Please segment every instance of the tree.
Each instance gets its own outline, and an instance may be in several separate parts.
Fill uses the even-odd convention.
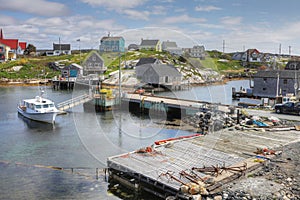
[[[30,55],[31,53],[35,53],[36,51],[36,47],[34,45],[30,44],[28,44],[28,45],[24,51],[24,55]]]

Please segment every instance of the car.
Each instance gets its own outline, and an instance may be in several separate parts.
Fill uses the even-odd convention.
[[[300,102],[287,102],[283,104],[276,104],[274,108],[275,108],[275,112],[278,113],[295,114],[300,115]]]

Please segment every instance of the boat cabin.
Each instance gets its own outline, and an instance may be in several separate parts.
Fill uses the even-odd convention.
[[[38,96],[34,99],[29,99],[23,100],[20,106],[24,111],[30,112],[31,109],[31,112],[42,112],[40,113],[49,112],[56,111],[56,110],[55,106],[53,102],[47,99],[43,99],[42,97]]]

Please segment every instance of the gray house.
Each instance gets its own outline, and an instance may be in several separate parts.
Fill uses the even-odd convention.
[[[48,56],[57,56],[63,54],[67,55],[71,55],[71,45],[69,44],[57,44],[53,43],[53,51],[47,51],[46,54]]]
[[[141,80],[141,82],[154,85],[162,85],[170,89],[176,89],[180,88],[182,77],[181,73],[172,65],[160,64],[147,64],[137,67],[136,70],[137,78]]]
[[[108,68],[104,66],[104,61],[103,59],[97,51],[93,51],[89,53],[89,54],[83,62],[82,64],[83,68],[83,75],[96,74],[103,74],[107,69]]]
[[[182,55],[183,53],[183,52],[182,48],[178,47],[176,43],[177,42],[169,41],[164,41],[162,44],[162,51],[165,51],[170,53],[171,54],[178,55]]]
[[[149,50],[159,51],[160,53],[161,49],[161,45],[160,41],[155,39],[154,40],[144,39],[146,40],[142,39],[141,42],[140,46],[139,44],[140,49]]]
[[[296,95],[297,95],[299,86],[299,77],[300,73],[299,71],[291,70],[277,70],[275,71],[259,71],[254,75],[253,79],[254,83],[253,94],[256,97],[261,97],[274,98],[278,95],[282,95],[285,96],[288,94],[295,94],[295,89],[296,91]],[[296,85],[296,89],[295,88]]]
[[[83,70],[82,66],[79,65],[75,63],[73,63],[61,69],[61,74],[63,78],[66,78],[70,77],[74,78],[79,76],[82,75],[83,71]]]
[[[299,70],[300,68],[300,61],[288,61],[288,63],[286,65],[285,69],[288,70]]]
[[[198,58],[203,59],[205,59],[205,47],[203,46],[196,45],[194,46],[192,47],[194,48],[183,48],[183,51],[188,54],[189,54],[190,57]]]

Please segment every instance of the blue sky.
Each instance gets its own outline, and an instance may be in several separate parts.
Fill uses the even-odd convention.
[[[225,40],[225,52],[242,51],[249,48],[256,48],[260,51],[265,52],[278,53],[280,43],[282,53],[288,54],[290,45],[292,54],[300,55],[300,17],[299,13],[300,1],[296,0],[217,0],[63,0],[0,0],[0,26],[3,30],[5,38],[18,38],[34,45],[39,49],[51,49],[53,42],[58,43],[60,37],[62,43],[71,43],[73,49],[79,49],[79,43],[75,40],[80,39],[80,48],[98,48],[100,38],[110,33],[114,36],[124,36],[127,45],[134,43],[139,44],[141,39],[155,39],[176,41],[180,47],[190,47],[197,44],[204,45],[207,50],[223,50],[223,40]]]

